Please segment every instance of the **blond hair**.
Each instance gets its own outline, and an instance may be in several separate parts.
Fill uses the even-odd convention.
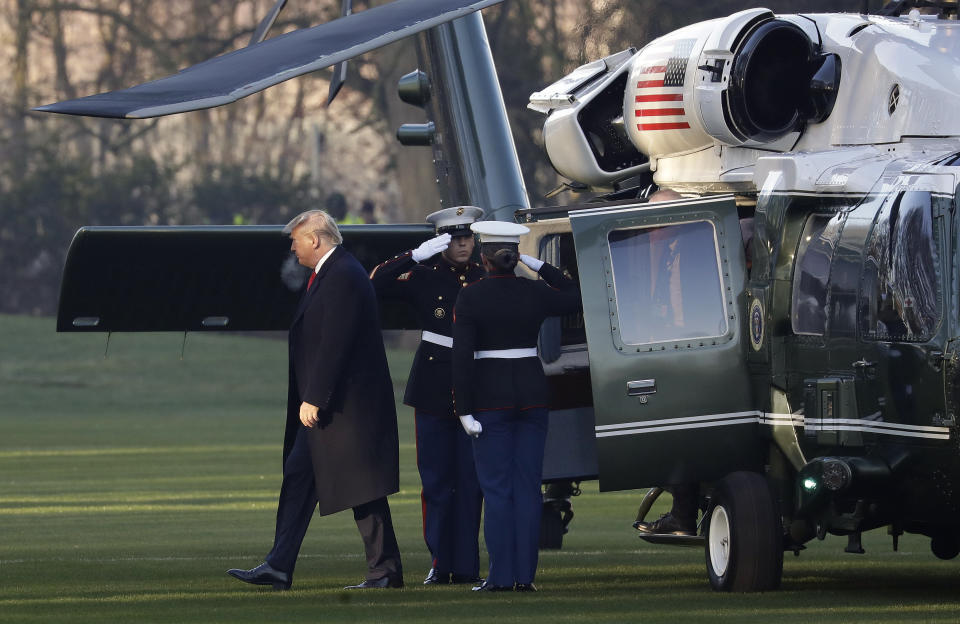
[[[301,226],[307,226],[309,232],[321,237],[327,238],[330,243],[334,245],[342,245],[343,239],[336,222],[325,210],[316,210],[308,210],[294,217],[283,229],[283,234],[290,234],[297,228]]]

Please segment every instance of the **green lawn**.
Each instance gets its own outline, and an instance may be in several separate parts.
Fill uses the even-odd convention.
[[[407,588],[401,591],[345,592],[339,588],[363,578],[362,546],[350,513],[315,519],[304,543],[292,592],[275,592],[242,584],[224,574],[226,568],[258,565],[271,545],[278,484],[286,382],[286,344],[283,340],[225,335],[188,335],[158,334],[112,336],[106,360],[104,334],[58,335],[51,320],[0,315],[0,622],[466,622],[481,619],[533,622],[692,622],[706,619],[736,622],[957,622],[960,618],[960,563],[935,560],[925,539],[906,535],[895,554],[883,530],[865,536],[866,555],[844,555],[844,539],[815,542],[798,558],[787,555],[782,591],[755,595],[720,595],[709,590],[700,549],[653,546],[638,540],[630,526],[640,497],[638,492],[600,494],[592,482],[575,502],[576,517],[562,551],[542,553],[537,594],[474,595],[462,586],[426,587],[419,584],[430,564],[421,538],[419,488],[415,465],[411,409],[400,406],[401,492],[390,499],[405,561]],[[391,368],[400,398],[411,354],[391,350]]]

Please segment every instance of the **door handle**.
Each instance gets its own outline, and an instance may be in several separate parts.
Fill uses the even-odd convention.
[[[627,390],[628,396],[636,396],[652,394],[657,392],[655,379],[647,379],[645,380],[636,380],[627,382]]]

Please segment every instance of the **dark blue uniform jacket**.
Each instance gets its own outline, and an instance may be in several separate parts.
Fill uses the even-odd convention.
[[[515,408],[548,407],[548,390],[540,359],[536,357],[517,359],[474,359],[474,351],[511,349],[536,347],[541,324],[545,318],[575,312],[580,306],[580,292],[575,282],[563,276],[559,269],[545,263],[538,272],[544,281],[527,279],[510,274],[486,277],[463,289],[456,302],[454,325],[453,370],[456,415],[466,415],[485,410]]]
[[[486,274],[479,265],[471,262],[459,269],[439,254],[421,263],[415,263],[409,251],[378,265],[370,275],[378,296],[402,300],[410,304],[415,311],[421,329],[448,337],[452,336],[453,307],[460,290]],[[451,372],[451,349],[422,340],[414,357],[403,402],[423,412],[439,416],[450,414],[453,404]]]

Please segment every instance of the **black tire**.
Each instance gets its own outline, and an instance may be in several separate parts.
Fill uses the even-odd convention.
[[[931,552],[938,558],[942,560],[950,560],[960,555],[960,541],[957,536],[951,533],[941,533],[933,535],[931,539]]]
[[[705,544],[706,564],[711,586],[718,591],[747,592],[776,590],[780,586],[783,561],[783,542],[781,522],[776,502],[764,477],[753,472],[735,472],[724,478],[714,490],[705,520]]]
[[[558,550],[562,548],[563,535],[565,530],[562,514],[552,503],[543,503],[540,528],[540,541],[539,546],[541,550]]]

